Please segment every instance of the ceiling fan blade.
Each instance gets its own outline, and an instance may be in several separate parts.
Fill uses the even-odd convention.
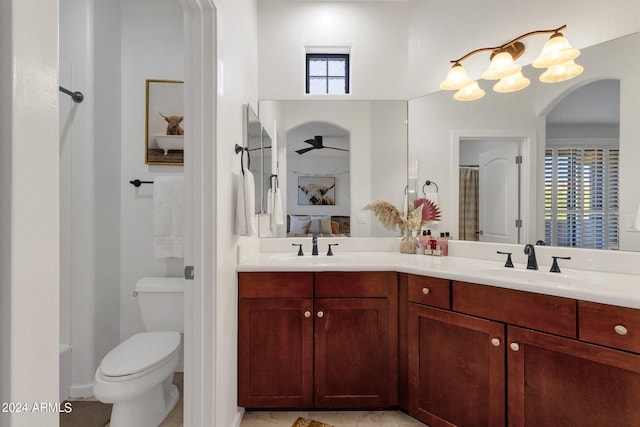
[[[316,142],[314,139],[306,139],[308,140],[304,140],[304,142],[315,146]]]
[[[347,151],[347,152],[350,150],[346,149],[339,148],[333,147],[323,146],[323,148],[338,150],[343,151]]]
[[[307,147],[309,148],[299,149],[301,150],[296,150],[296,154],[297,153],[301,155],[307,152],[315,149],[317,147]]]

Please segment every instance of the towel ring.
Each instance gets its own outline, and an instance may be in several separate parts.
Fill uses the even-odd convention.
[[[426,197],[425,187],[432,185],[434,185],[436,189],[436,193],[438,193],[439,190],[437,185],[435,182],[428,180],[426,180],[426,181],[422,188],[423,195],[425,195]]]
[[[247,168],[250,169],[250,156],[249,149],[245,147],[243,147],[237,144],[235,144],[235,152],[236,154],[241,153],[241,170],[243,175],[245,174],[244,165],[244,153],[246,150],[247,154]]]

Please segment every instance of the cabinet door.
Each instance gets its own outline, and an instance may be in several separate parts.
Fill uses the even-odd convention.
[[[311,299],[241,299],[239,303],[238,378],[239,378],[238,401],[239,406],[255,408],[310,408],[313,404],[313,304]]]
[[[316,408],[381,408],[389,406],[389,394],[391,371],[395,367],[397,379],[397,345],[391,345],[391,329],[397,331],[397,322],[390,323],[388,301],[382,298],[359,298],[355,299],[316,299],[315,304],[315,358]],[[397,381],[392,385],[397,391]]]
[[[409,308],[408,348],[409,358],[409,413],[432,427],[447,426],[505,426],[505,355],[504,342],[505,328],[503,324],[470,316],[410,303]]]
[[[509,348],[507,357],[509,376],[508,388],[509,402],[508,420],[510,426],[544,426],[567,427],[636,426],[640,426],[640,356],[595,345],[514,327],[508,327]]]

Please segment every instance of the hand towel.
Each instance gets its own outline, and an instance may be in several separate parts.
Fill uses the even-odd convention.
[[[273,207],[274,201],[274,190],[270,187],[267,192],[267,213],[269,225],[269,229],[273,230],[274,226],[275,225],[273,212],[274,206]]]
[[[154,179],[153,192],[153,215],[154,219],[153,248],[155,257],[162,258],[171,257],[184,258],[184,178],[181,174],[180,176],[159,176]]]
[[[252,236],[256,234],[255,205],[255,180],[252,172],[248,168],[244,168],[244,174],[238,176],[237,196],[236,205],[236,234],[246,236]]]
[[[283,203],[282,200],[281,192],[277,186],[274,193],[274,211],[273,215],[274,219],[274,225],[284,225]]]
[[[408,216],[408,188],[405,192],[403,200],[403,218],[407,218]]]

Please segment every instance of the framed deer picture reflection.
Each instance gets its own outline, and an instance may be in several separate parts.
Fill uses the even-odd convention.
[[[146,79],[146,129],[145,152],[145,163],[153,165],[184,165],[184,119],[183,82],[176,80],[160,80]]]

